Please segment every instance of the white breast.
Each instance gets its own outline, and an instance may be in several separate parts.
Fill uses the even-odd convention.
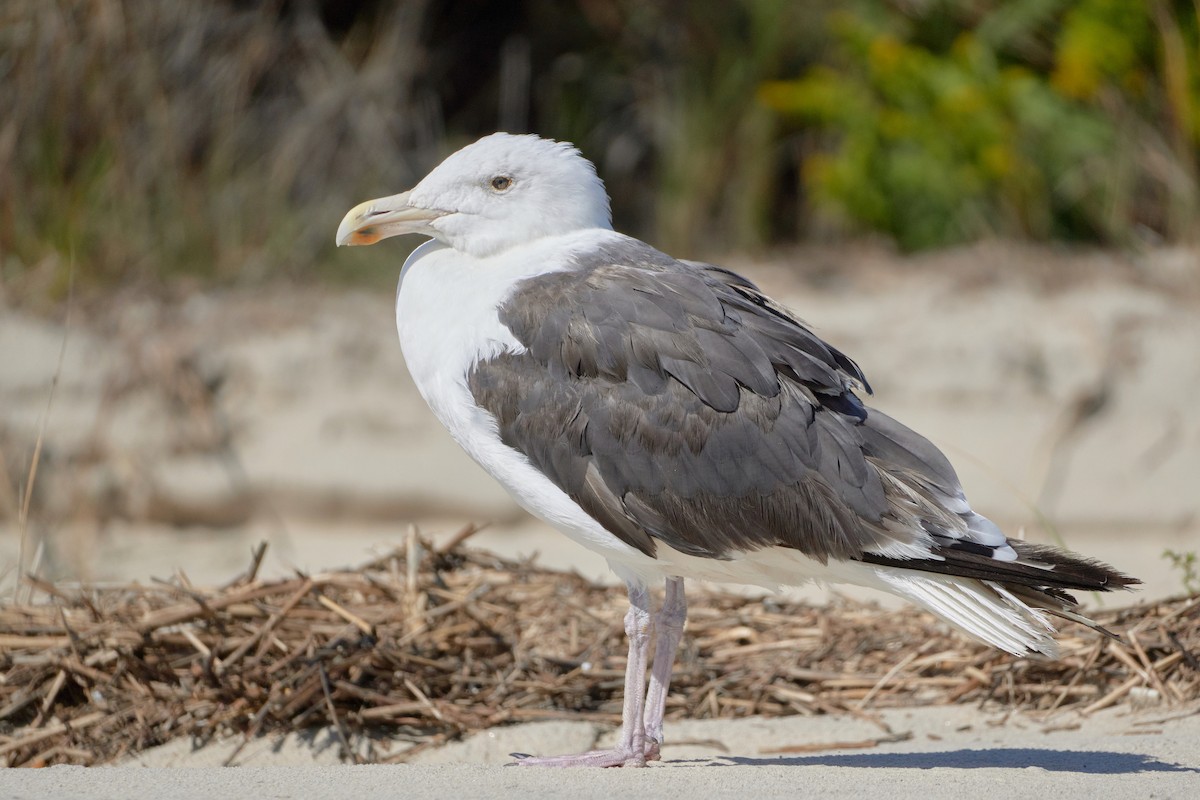
[[[466,383],[471,365],[504,351],[523,352],[524,348],[499,321],[496,310],[518,280],[570,267],[564,253],[591,247],[609,237],[620,236],[610,231],[592,230],[536,242],[489,259],[473,259],[432,240],[416,249],[404,265],[397,297],[397,327],[405,360],[419,392],[456,442],[515,498],[522,507],[587,547],[605,556],[624,578],[632,571],[645,576],[661,573],[659,564],[606,531],[519,453],[501,442],[495,418],[476,404]]]

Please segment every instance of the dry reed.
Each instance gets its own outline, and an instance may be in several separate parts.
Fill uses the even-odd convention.
[[[274,734],[332,725],[351,760],[348,737],[360,734],[431,746],[497,724],[557,718],[618,722],[625,649],[621,619],[626,598],[620,589],[462,547],[467,530],[440,551],[411,536],[407,547],[351,570],[273,580],[257,579],[261,548],[245,574],[217,590],[199,591],[186,582],[69,589],[33,580],[38,602],[0,607],[0,754],[9,766],[104,763],[181,736],[201,742],[229,734]],[[1165,707],[1193,706],[1200,696],[1200,596],[1095,614],[1098,620],[1124,637],[1124,647],[1080,626],[1064,631],[1060,661],[1016,659],[967,641],[923,613],[897,614],[850,602],[822,607],[711,592],[695,597],[668,704],[668,718],[839,713],[861,714],[865,708],[974,702],[1031,710],[1074,709],[1087,713],[1121,702],[1153,702]]]

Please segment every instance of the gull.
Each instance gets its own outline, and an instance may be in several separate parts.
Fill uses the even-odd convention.
[[[772,588],[814,581],[854,583],[899,595],[986,644],[1017,655],[1057,653],[1049,614],[1098,627],[1076,612],[1071,590],[1106,591],[1139,583],[1104,564],[1053,548],[1008,538],[994,523],[971,509],[952,465],[931,442],[859,399],[871,390],[860,367],[750,281],[719,266],[677,259],[612,229],[609,199],[593,165],[571,144],[498,132],[456,151],[408,192],[364,202],[347,213],[336,232],[337,245],[367,245],[405,233],[430,237],[410,254],[401,270],[396,309],[400,345],[415,386],[452,438],[529,512],[603,557],[627,587],[630,606],[624,620],[629,647],[619,740],[613,748],[572,755],[514,756],[525,766],[642,766],[661,757],[664,709],[675,653],[686,620],[685,578]],[[665,584],[662,606],[652,607],[650,586]]]

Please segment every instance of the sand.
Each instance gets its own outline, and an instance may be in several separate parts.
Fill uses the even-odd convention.
[[[611,580],[604,562],[525,516],[444,436],[408,382],[394,338],[390,293],[280,287],[198,294],[179,302],[130,297],[77,310],[46,435],[24,565],[58,580],[150,580],[183,568],[195,584],[222,582],[242,569],[255,542],[270,541],[265,574],[349,565],[396,546],[411,522],[438,539],[475,520],[493,523],[474,543],[508,556],[538,553],[545,564]],[[876,404],[929,436],[952,456],[975,507],[1033,541],[1064,542],[1148,580],[1140,599],[1178,594],[1184,584],[1162,550],[1200,551],[1200,421],[1192,407],[1200,391],[1200,301],[1193,281],[1195,253],[1162,250],[1133,263],[1108,254],[1078,255],[992,244],[908,260],[875,251],[800,254],[822,283],[799,281],[779,263],[739,265],[857,359],[874,383]],[[335,765],[335,752],[305,741],[253,743],[233,769],[220,769],[222,745],[195,752],[183,741],[128,761],[142,769],[57,768],[0,773],[0,795],[16,797],[330,797],[399,795],[536,796],[887,795],[960,798],[970,791],[1000,796],[1197,797],[1200,789],[1200,717],[1153,723],[1172,712],[1157,708],[1134,716],[1126,706],[1087,720],[993,720],[971,708],[889,710],[886,724],[914,737],[863,749],[772,755],[762,749],[798,743],[867,741],[881,729],[850,717],[681,723],[668,730],[669,740],[716,740],[726,747],[667,745],[665,763],[644,771],[548,772],[499,767],[508,749],[554,753],[586,746],[607,733],[583,722],[504,728],[394,767]],[[64,332],[61,324],[23,311],[5,308],[0,316],[0,591],[8,597],[20,549],[14,505],[41,423]],[[827,589],[796,592],[819,601]]]
[[[1183,717],[1164,712],[1104,712],[1083,720],[1063,714],[1047,723],[1019,715],[1003,720],[968,707],[886,710],[879,717],[895,734],[912,734],[907,740],[870,746],[804,750],[829,743],[863,744],[884,734],[879,726],[861,720],[825,717],[679,723],[669,727],[668,737],[697,743],[666,746],[663,762],[644,770],[548,770],[501,766],[510,748],[548,752],[595,738],[597,730],[587,723],[541,723],[498,729],[405,765],[331,766],[328,742],[266,742],[246,750],[242,767],[214,767],[210,757],[223,754],[221,745],[191,754],[186,746],[170,745],[114,768],[57,767],[40,770],[11,770],[0,776],[0,791],[9,798],[70,797],[121,800],[131,797],[218,799],[223,798],[472,797],[588,798],[639,797],[839,797],[938,798],[995,797],[1194,798],[1200,790],[1200,714]],[[796,753],[763,753],[769,748],[792,748]]]
[[[523,514],[501,489],[451,443],[408,381],[394,333],[391,293],[283,287],[197,294],[175,301],[133,297],[77,308],[45,437],[26,564],[41,543],[40,574],[57,579],[118,580],[164,577],[183,564],[195,583],[219,582],[241,567],[251,546],[268,539],[267,574],[357,563],[373,548],[397,542],[411,521],[431,533],[452,532],[468,521],[492,523],[480,543],[507,556],[540,552],[553,566],[576,566],[592,578],[608,575],[604,563]],[[1200,290],[1175,278],[1172,264],[1196,255],[1167,249],[1133,262],[1107,253],[1082,254],[993,244],[912,259],[846,249],[800,253],[795,259],[823,282],[799,279],[781,262],[735,265],[794,307],[823,335],[859,360],[877,392],[870,401],[933,439],[954,461],[973,505],[1015,535],[1066,545],[1113,562],[1148,581],[1144,597],[1162,597],[1182,590],[1181,576],[1161,554],[1200,548],[1200,420],[1190,407],[1200,392]],[[64,334],[62,324],[15,308],[0,312],[0,563],[15,564],[15,501],[40,427]],[[15,573],[0,568],[0,593]]]

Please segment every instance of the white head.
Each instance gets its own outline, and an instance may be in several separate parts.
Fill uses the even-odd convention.
[[[482,258],[545,237],[591,228],[611,229],[609,200],[594,167],[571,144],[551,141],[534,136],[497,133],[485,137],[451,155],[408,192],[361,203],[343,218],[337,233],[337,244],[362,245],[400,234],[417,233],[430,236],[463,253]]]

